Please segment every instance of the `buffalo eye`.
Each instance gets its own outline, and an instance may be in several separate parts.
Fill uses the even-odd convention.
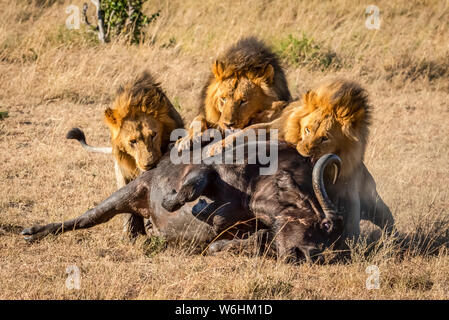
[[[325,222],[323,223],[322,224],[322,229],[327,232],[331,229],[332,226],[330,222]]]

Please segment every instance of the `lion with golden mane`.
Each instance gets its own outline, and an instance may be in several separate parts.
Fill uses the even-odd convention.
[[[333,79],[322,84],[315,90],[310,91],[304,95],[301,108],[297,108],[289,116],[284,129],[284,139],[296,146],[298,151],[301,155],[317,159],[326,153],[336,153],[342,160],[342,166],[340,176],[337,183],[330,188],[329,192],[334,201],[339,204],[345,214],[345,235],[349,238],[357,238],[360,233],[360,219],[366,219],[371,221],[388,232],[392,231],[394,220],[390,210],[377,193],[375,181],[365,166],[363,162],[369,131],[371,107],[368,103],[367,92],[355,82],[339,79]]]
[[[369,104],[366,91],[355,82],[339,79],[332,79],[321,84],[315,89],[304,94],[301,101],[291,102],[275,115],[275,120],[250,126],[209,147],[208,155],[213,155],[223,148],[233,144],[235,139],[251,129],[278,129],[280,139],[294,145],[300,154],[315,160],[328,153],[337,154],[342,160],[342,166],[340,176],[337,183],[328,187],[331,198],[345,214],[345,237],[357,239],[360,233],[360,219],[370,220],[381,228],[385,228],[387,232],[392,232],[394,220],[390,210],[377,193],[375,181],[363,163],[369,130],[371,108]]]
[[[201,134],[208,128],[215,128],[223,131],[227,129],[240,129],[255,123],[266,122],[268,113],[270,112],[274,101],[290,101],[291,97],[285,75],[277,57],[264,43],[251,37],[242,39],[222,53],[212,65],[212,72],[202,91],[202,102],[199,116],[195,117],[189,129],[189,135],[177,141],[178,149],[183,149],[190,145],[191,140],[201,138]],[[198,124],[198,130],[194,130],[194,124]]]
[[[119,188],[133,180],[142,172],[150,169],[156,165],[163,154],[167,149],[170,142],[171,131],[177,128],[183,128],[183,122],[180,116],[164,93],[159,84],[155,82],[149,71],[143,73],[117,90],[113,108],[106,108],[104,115],[104,120],[110,130],[112,148],[98,148],[87,145],[84,134],[80,129],[76,128],[69,131],[66,138],[78,140],[87,151],[107,153],[112,153],[114,157],[117,182]],[[143,218],[131,215],[125,215],[124,231],[134,238],[138,234],[145,234],[145,228]]]

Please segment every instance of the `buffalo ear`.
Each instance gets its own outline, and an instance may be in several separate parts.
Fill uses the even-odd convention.
[[[281,202],[292,203],[297,203],[302,200],[300,200],[299,196],[302,192],[297,184],[294,180],[291,173],[287,171],[283,170],[279,170],[276,174],[276,180],[277,186],[281,192],[279,193]]]
[[[223,78],[224,70],[224,65],[219,60],[215,60],[215,61],[212,67],[212,71],[214,75],[217,80],[221,80]]]

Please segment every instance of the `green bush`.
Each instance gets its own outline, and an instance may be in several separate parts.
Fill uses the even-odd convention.
[[[167,246],[167,242],[165,238],[158,236],[151,236],[145,240],[141,247],[145,256],[151,258],[155,256],[159,253],[163,251]]]
[[[9,116],[7,111],[0,111],[0,120],[2,120],[8,117]]]
[[[159,15],[159,11],[149,16],[145,15],[142,11],[142,6],[148,0],[103,0],[101,3],[101,9],[103,13],[105,27],[106,39],[120,35],[125,35],[131,41],[129,42],[137,43],[141,41],[143,33],[143,28],[152,22],[156,20]]]
[[[297,38],[290,34],[276,45],[275,50],[287,63],[296,66],[305,66],[309,65],[313,68],[319,68],[322,70],[330,68],[332,66],[338,68],[339,64],[337,60],[337,54],[317,43],[313,38],[309,37],[303,32],[301,38]]]

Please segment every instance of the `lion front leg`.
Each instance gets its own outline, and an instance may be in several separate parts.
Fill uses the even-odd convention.
[[[394,219],[392,214],[388,206],[384,202],[380,196],[377,192],[375,180],[374,179],[365,166],[363,166],[362,171],[363,177],[363,181],[360,198],[361,198],[361,218],[372,222],[382,229],[384,229],[389,234],[393,233],[394,225]]]
[[[360,235],[360,199],[358,194],[351,194],[345,202],[345,207],[346,215],[344,219],[344,226],[345,224],[344,233],[344,238],[347,239],[357,241]]]
[[[380,197],[376,192],[368,198],[366,197],[362,198],[361,209],[362,215],[362,219],[371,221],[375,224],[380,228],[385,230],[387,234],[392,234],[394,229],[394,219],[392,214],[389,208]]]
[[[191,145],[201,143],[202,136],[204,131],[206,131],[208,127],[206,119],[202,116],[196,116],[192,121],[189,127],[188,134],[184,137],[176,141],[175,146],[178,151],[189,149]]]
[[[278,123],[278,121],[274,121],[269,123],[258,123],[245,128],[229,135],[220,141],[212,144],[207,145],[205,148],[206,149],[205,154],[206,157],[212,157],[223,152],[225,150],[233,147],[234,143],[237,139],[242,137],[246,135],[252,130],[256,131],[262,129],[269,130],[273,125]]]

